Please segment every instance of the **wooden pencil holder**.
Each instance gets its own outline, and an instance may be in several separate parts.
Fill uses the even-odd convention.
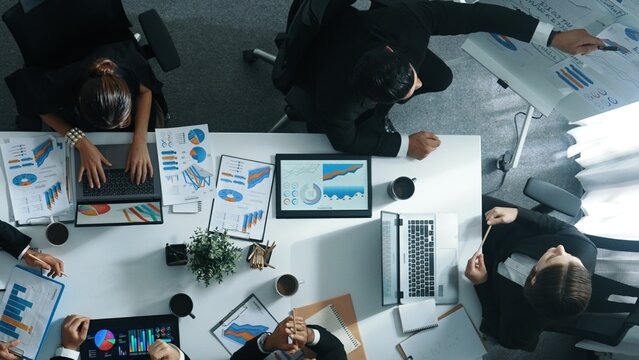
[[[247,256],[246,260],[249,264],[249,268],[261,270],[266,267],[276,268],[270,264],[272,254],[275,247],[275,243],[269,246],[267,241],[267,244],[265,245],[254,244],[249,247]]]

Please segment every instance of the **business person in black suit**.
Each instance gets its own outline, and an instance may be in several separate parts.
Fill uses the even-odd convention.
[[[264,333],[257,336],[245,343],[246,344],[232,355],[231,360],[256,360],[265,359],[269,354],[278,350],[292,354],[306,347],[316,354],[315,360],[346,360],[347,358],[343,345],[338,338],[322,327],[317,325],[306,325],[303,318],[299,317],[295,317],[295,322],[292,317],[288,317],[280,322],[273,333]],[[289,345],[289,337],[293,341]]]
[[[314,89],[316,114],[308,129],[326,133],[334,148],[345,152],[386,156],[409,156],[421,160],[440,145],[440,140],[433,132],[421,131],[409,136],[395,132],[386,115],[395,102],[403,103],[420,94],[445,90],[450,84],[453,76],[449,67],[435,54],[428,49],[429,37],[436,35],[453,35],[480,32],[492,32],[509,36],[519,40],[557,48],[571,54],[589,53],[604,44],[601,40],[590,35],[583,29],[561,32],[553,32],[551,26],[521,12],[490,4],[462,4],[449,1],[399,0],[395,2],[383,1],[385,6],[376,6],[374,1],[371,10],[361,11],[348,7],[322,27],[301,70],[292,77],[304,88]]]
[[[28,266],[44,268],[49,270],[48,276],[56,277],[61,275],[64,271],[64,265],[62,261],[50,255],[38,252],[31,249],[29,245],[31,240],[30,237],[22,233],[14,227],[7,223],[0,220],[0,248],[19,260],[23,260]],[[35,256],[46,263],[46,267],[41,263],[30,257]]]
[[[484,233],[489,225],[494,225],[482,249],[484,254],[477,252],[468,261],[465,275],[473,283],[482,306],[482,316],[481,331],[495,338],[504,347],[534,351],[540,334],[549,322],[577,316],[587,307],[591,294],[591,277],[594,272],[597,252],[596,246],[574,227],[552,217],[527,209],[515,207],[511,204],[484,196],[483,206],[487,222],[484,226]]]

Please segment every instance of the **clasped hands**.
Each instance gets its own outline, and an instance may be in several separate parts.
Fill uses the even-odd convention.
[[[487,271],[484,260],[484,256],[480,248],[468,261],[464,275],[475,285],[481,284],[487,281],[488,277]],[[512,223],[517,218],[518,212],[518,208],[494,207],[494,208],[485,213],[485,217],[487,225],[495,225]]]
[[[76,144],[81,160],[77,181],[81,183],[83,175],[86,173],[88,183],[91,188],[96,187],[100,188],[106,181],[106,176],[102,166],[112,166],[111,162],[102,154],[98,148],[85,137],[79,140]],[[129,172],[132,183],[140,184],[146,181],[147,176],[153,177],[153,168],[147,146],[145,140],[140,140],[135,136],[128,155],[128,157],[125,168],[125,172]]]

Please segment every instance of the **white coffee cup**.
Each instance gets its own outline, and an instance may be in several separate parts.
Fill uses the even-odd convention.
[[[305,282],[299,279],[291,274],[283,274],[275,279],[275,283],[274,284],[276,293],[281,296],[291,296],[295,294],[299,290],[299,286]]]

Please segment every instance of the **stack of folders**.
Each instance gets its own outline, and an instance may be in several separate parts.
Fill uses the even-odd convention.
[[[426,299],[426,300],[398,306],[398,308],[403,332],[406,333],[430,328],[438,326],[438,321],[436,313],[435,299]]]

